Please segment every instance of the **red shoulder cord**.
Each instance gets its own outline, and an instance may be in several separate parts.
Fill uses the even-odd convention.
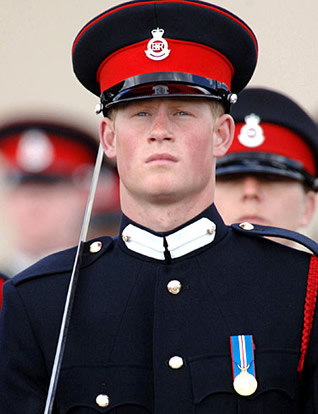
[[[301,352],[298,367],[298,371],[299,375],[301,375],[303,368],[306,354],[309,344],[313,321],[317,297],[318,283],[318,257],[313,255],[311,258],[307,282],[307,288],[305,301],[304,314],[304,323],[302,337],[302,341],[300,351]]]
[[[3,288],[3,284],[4,284],[6,280],[2,278],[1,277],[0,275],[0,311],[1,309],[3,298],[3,294],[2,290]]]

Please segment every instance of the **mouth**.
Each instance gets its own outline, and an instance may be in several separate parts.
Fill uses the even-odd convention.
[[[173,163],[177,162],[177,158],[171,155],[172,154],[162,153],[157,153],[159,154],[154,154],[150,156],[146,159],[146,164],[153,163],[165,164],[166,163]]]

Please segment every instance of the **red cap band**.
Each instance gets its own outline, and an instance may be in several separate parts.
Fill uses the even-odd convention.
[[[25,173],[42,174],[50,174],[69,177],[82,165],[94,165],[95,160],[92,153],[80,141],[65,139],[52,135],[44,134],[47,140],[33,143],[31,140],[23,143],[23,134],[19,134],[11,135],[6,138],[1,140],[0,146],[0,150],[6,160],[14,170]]]
[[[146,52],[149,40],[145,41],[120,49],[105,59],[98,69],[97,76],[97,80],[100,86],[102,92],[119,83],[128,78],[146,73],[163,72],[182,72],[200,76],[225,83],[230,91],[231,87],[231,80],[233,76],[234,70],[230,62],[221,53],[206,46],[199,44],[169,39],[165,39],[168,43],[168,47],[170,51],[169,56],[159,61],[153,60],[147,57]]]
[[[264,140],[260,145],[253,147],[248,145],[244,145],[243,141],[240,137],[242,129],[246,124],[244,123],[237,123],[236,125],[233,143],[227,154],[241,152],[257,152],[270,153],[283,156],[285,157],[302,163],[304,169],[314,176],[316,176],[316,170],[315,161],[310,148],[302,138],[291,130],[276,124],[266,123],[265,122],[259,124],[263,132]]]

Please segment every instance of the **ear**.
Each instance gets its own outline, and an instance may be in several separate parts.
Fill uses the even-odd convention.
[[[114,123],[110,118],[104,117],[100,125],[100,137],[101,143],[105,153],[108,158],[112,159],[116,157],[116,137]]]
[[[228,114],[224,114],[216,119],[214,130],[214,143],[213,147],[214,147],[213,155],[218,158],[223,156],[227,152],[231,145],[233,140],[235,127],[233,118]]]
[[[311,221],[313,217],[316,207],[316,195],[313,191],[309,191],[305,193],[304,198],[305,196],[304,203],[304,212],[300,222],[300,227],[307,227]]]

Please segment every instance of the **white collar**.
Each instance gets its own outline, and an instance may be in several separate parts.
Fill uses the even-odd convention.
[[[165,260],[165,251],[169,252],[172,259],[180,257],[208,244],[214,240],[216,232],[216,224],[207,218],[201,218],[195,222],[165,237],[157,236],[145,230],[139,228],[131,224],[127,225],[122,232],[122,238],[129,250],[160,260]],[[164,239],[166,239],[167,248],[164,247]]]

